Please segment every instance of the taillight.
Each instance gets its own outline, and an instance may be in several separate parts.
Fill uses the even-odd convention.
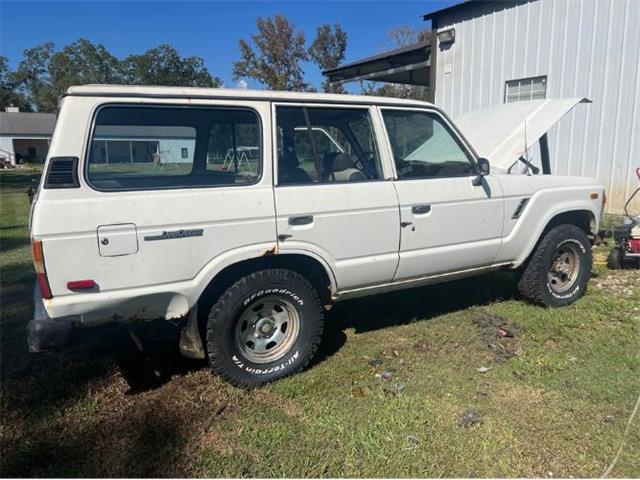
[[[37,277],[37,280],[42,298],[46,299],[50,299],[53,297],[48,280],[45,267],[42,243],[40,240],[32,240],[32,247],[34,266]]]

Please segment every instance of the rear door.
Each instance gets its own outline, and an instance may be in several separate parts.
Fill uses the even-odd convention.
[[[396,170],[395,186],[399,199],[401,227],[400,258],[395,280],[451,272],[488,265],[493,262],[501,245],[503,209],[504,200],[500,183],[491,175],[483,177],[480,183],[475,182],[478,176],[473,156],[447,119],[436,110],[380,108]]]
[[[270,103],[214,100],[187,105],[175,100],[150,99],[135,103],[124,100],[102,105],[99,98],[72,98],[81,112],[96,111],[86,138],[86,158],[81,158],[80,189],[44,189],[39,200],[34,224],[44,245],[46,262],[54,297],[75,294],[67,289],[67,281],[93,279],[102,292],[160,285],[169,290],[176,288],[172,284],[194,280],[211,262],[226,258],[239,249],[265,251],[276,244],[271,166],[264,163],[264,152],[270,152]],[[60,141],[53,142],[51,155],[65,154],[81,132],[70,130],[57,132]]]
[[[305,252],[322,258],[331,265],[339,290],[392,281],[398,263],[399,219],[397,195],[390,179],[390,170],[385,171],[381,161],[370,107],[362,106],[274,104],[274,156],[276,160],[276,183],[275,190],[278,242],[280,252]]]

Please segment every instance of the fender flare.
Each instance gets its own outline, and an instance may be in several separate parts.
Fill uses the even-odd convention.
[[[280,251],[276,242],[269,242],[235,248],[218,255],[212,259],[201,269],[193,280],[193,287],[189,295],[189,302],[191,307],[195,306],[206,289],[216,278],[221,273],[226,269],[234,265],[244,261],[258,259],[265,257],[275,256],[284,258],[288,255],[302,255],[311,258],[322,266],[329,280],[329,285],[332,298],[334,298],[337,292],[337,284],[334,272],[325,258],[315,252],[301,248],[289,249],[285,251]]]
[[[513,263],[513,267],[516,268],[523,264],[529,257],[533,253],[534,249],[540,240],[543,233],[555,218],[563,214],[574,212],[588,212],[593,219],[597,219],[597,213],[595,208],[589,203],[582,201],[575,201],[564,203],[553,210],[547,211],[543,219],[539,222],[534,235],[531,236],[522,252]]]

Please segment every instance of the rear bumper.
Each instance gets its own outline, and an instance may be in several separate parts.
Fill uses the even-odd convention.
[[[33,319],[27,323],[27,340],[29,352],[35,353],[60,349],[68,345],[70,341],[75,322],[73,318],[51,319],[45,310],[43,301],[37,283],[34,289],[34,312]]]

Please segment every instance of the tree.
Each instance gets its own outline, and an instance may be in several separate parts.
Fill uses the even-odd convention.
[[[427,40],[430,34],[429,30],[417,30],[413,27],[409,26],[402,26],[398,27],[394,27],[387,32],[387,37],[393,48],[404,47],[419,42]]]
[[[119,60],[114,56],[101,44],[94,44],[87,40],[82,38],[67,46],[60,51],[52,55],[49,67],[49,72],[53,93],[57,99],[72,85],[91,84],[114,84],[121,83],[122,78]]]
[[[16,84],[31,105],[40,112],[52,112],[57,109],[59,97],[71,86],[92,83],[119,83],[121,79],[118,59],[109,53],[104,46],[99,44],[95,45],[86,39],[80,39],[75,42],[64,47],[61,51],[55,52],[55,47],[53,43],[47,43],[25,50],[23,58],[13,76],[16,80]]]
[[[24,111],[31,111],[32,109],[27,100],[17,89],[18,85],[15,76],[15,72],[11,71],[8,64],[8,60],[6,57],[0,56],[0,109],[4,110],[9,106],[14,106]]]
[[[427,87],[413,85],[403,84],[388,83],[378,88],[375,83],[370,83],[363,89],[363,93],[370,95],[385,96],[421,100],[428,100],[428,91]],[[397,48],[404,47],[419,42],[427,40],[430,34],[429,30],[418,30],[409,26],[402,26],[393,28],[389,30],[387,36],[392,48]]]
[[[251,36],[253,46],[242,38],[239,42],[241,59],[233,64],[234,81],[244,77],[252,78],[275,90],[282,90],[303,91],[308,89],[300,62],[308,60],[308,55],[305,46],[304,32],[295,32],[294,27],[284,16],[277,15],[273,18],[266,18],[258,17],[257,21],[258,33]]]
[[[161,45],[140,55],[131,55],[121,61],[100,44],[95,44],[85,39],[79,39],[56,52],[54,44],[46,43],[24,51],[23,58],[15,72],[9,72],[6,60],[0,61],[2,97],[2,104],[12,101],[16,103],[19,98],[23,99],[26,109],[33,108],[41,112],[54,112],[57,108],[58,99],[70,86],[94,83],[106,84],[167,85],[210,87],[222,85],[220,79],[211,76],[206,67],[202,58],[193,56],[184,58],[170,45]],[[13,92],[11,100],[5,90]]]
[[[23,58],[13,76],[14,77],[17,90],[24,95],[30,105],[34,107],[37,111],[46,112],[54,111],[57,107],[57,98],[52,91],[49,70],[49,65],[54,52],[54,44],[49,42],[23,51]]]
[[[138,55],[130,55],[122,61],[123,80],[125,84],[140,85],[160,85],[206,87],[216,87],[222,85],[222,81],[209,73],[202,58],[195,56],[182,58],[173,46],[164,44]]]
[[[316,36],[309,50],[309,55],[319,67],[322,71],[331,70],[339,66],[345,58],[345,53],[348,39],[347,34],[337,22],[332,28],[329,24],[324,24],[316,28]],[[336,93],[344,93],[344,89],[341,85],[331,86],[328,79],[325,79],[322,84],[323,90],[326,92],[332,91]]]

